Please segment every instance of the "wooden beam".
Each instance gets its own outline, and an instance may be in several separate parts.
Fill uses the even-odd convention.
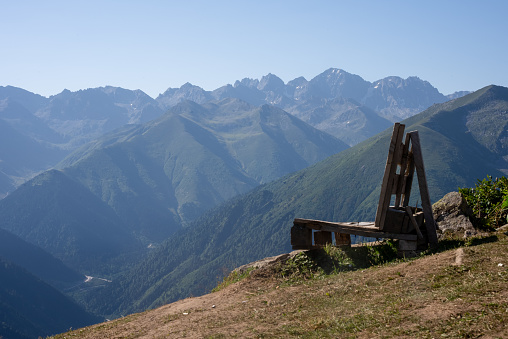
[[[409,134],[406,134],[405,141],[402,147],[402,151],[400,167],[400,172],[397,178],[398,180],[396,195],[394,206],[396,207],[400,207],[402,198],[403,199],[407,182],[406,181],[406,175],[409,157],[409,150],[410,138]]]
[[[418,181],[421,199],[422,199],[422,207],[424,215],[427,233],[428,240],[431,247],[435,248],[438,244],[436,226],[432,211],[432,207],[429,194],[422,154],[420,141],[418,131],[413,131],[415,132],[411,132],[411,139],[413,151],[414,162],[416,170]]]
[[[405,126],[399,123],[395,123],[389,149],[383,180],[381,185],[381,189],[379,201],[376,214],[375,224],[381,229],[383,228],[387,210],[390,204],[392,189],[394,182],[394,177],[396,173],[398,162],[395,158],[395,155],[398,154],[401,144]]]
[[[405,209],[407,214],[408,214],[411,221],[416,230],[416,232],[418,236],[420,239],[424,239],[423,234],[422,234],[418,224],[416,221],[416,220],[413,215],[413,212],[410,206],[406,206]]]
[[[352,222],[331,222],[308,219],[294,219],[294,225],[304,226],[311,229],[323,231],[350,234],[374,238],[380,238],[399,239],[413,241],[417,240],[417,234],[400,234],[384,232],[381,231],[371,222],[356,223]]]
[[[412,184],[414,176],[415,167],[413,153],[412,144],[411,142],[411,147],[408,154],[408,162],[405,175],[404,176],[405,185],[404,186],[403,200],[402,205],[404,207],[409,205],[409,202],[412,188]],[[406,134],[410,136],[410,133]]]

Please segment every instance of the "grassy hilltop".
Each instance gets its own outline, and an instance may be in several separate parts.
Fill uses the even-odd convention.
[[[344,251],[337,249],[301,253],[282,264],[278,264],[247,272],[243,280],[237,273],[229,277],[231,283],[215,292],[199,297],[186,299],[152,310],[56,336],[55,338],[121,338],[192,337],[208,338],[283,337],[321,338],[352,337],[425,337],[505,337],[508,333],[508,232],[504,230],[482,238],[442,241],[437,251],[415,259],[398,259],[370,266],[368,262],[379,263],[393,256],[393,246],[386,244],[358,247]]]

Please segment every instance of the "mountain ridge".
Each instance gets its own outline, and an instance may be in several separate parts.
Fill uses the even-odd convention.
[[[267,104],[276,106],[301,117],[313,115],[317,111],[331,113],[330,119],[323,119],[316,125],[312,119],[304,120],[319,129],[327,132],[351,145],[382,130],[382,124],[376,130],[365,126],[366,110],[381,109],[377,114],[390,121],[415,113],[426,108],[435,102],[442,102],[449,98],[442,95],[427,82],[411,78],[405,79],[393,77],[399,85],[379,93],[373,88],[379,86],[364,80],[360,77],[336,68],[330,68],[308,81],[302,76],[285,83],[271,72],[259,80],[246,78],[208,92],[198,86],[187,83],[178,88],[169,88],[154,99],[140,90],[128,90],[118,87],[109,86],[85,89],[73,92],[66,90],[47,98],[12,86],[0,87],[0,119],[6,124],[6,128],[14,128],[26,142],[34,145],[38,149],[37,156],[31,157],[27,147],[20,152],[14,149],[15,143],[7,143],[7,152],[25,154],[24,159],[31,159],[29,166],[25,166],[16,159],[3,160],[0,170],[0,198],[4,197],[22,183],[37,174],[54,166],[68,154],[87,143],[127,124],[140,124],[157,118],[170,108],[185,100],[191,100],[201,104],[232,98],[240,99],[256,106]],[[338,109],[337,114],[330,110],[330,105],[322,102],[341,98],[355,101]],[[342,119],[347,111],[350,115],[356,112],[361,116],[353,124],[345,125]],[[425,98],[419,101],[403,99],[408,95],[414,98]],[[11,111],[7,112],[6,101],[10,101]],[[462,96],[466,92],[457,92],[455,96]],[[382,79],[376,83],[389,82]],[[317,105],[310,105],[314,100]]]

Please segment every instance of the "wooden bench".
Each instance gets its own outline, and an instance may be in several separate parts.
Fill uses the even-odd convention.
[[[418,131],[409,132],[404,136],[405,124],[395,123],[389,149],[376,215],[374,222],[335,222],[295,218],[291,232],[291,242],[293,249],[307,249],[318,248],[332,242],[332,232],[335,237],[335,244],[339,246],[351,244],[350,234],[366,237],[389,239],[399,239],[399,251],[414,251],[418,248],[425,248],[429,245],[433,247],[437,246],[436,224],[433,218],[432,210],[425,173]],[[419,187],[422,208],[418,208],[409,206],[409,200],[415,171],[416,171]]]

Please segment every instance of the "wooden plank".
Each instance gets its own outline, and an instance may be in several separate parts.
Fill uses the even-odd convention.
[[[414,174],[415,169],[413,153],[413,147],[411,142],[411,147],[409,152],[408,155],[408,162],[405,175],[404,176],[404,181],[405,181],[402,206],[404,207],[409,205],[410,195],[411,195],[412,185]],[[410,133],[406,134],[410,136]]]
[[[411,140],[413,148],[413,152],[414,162],[416,170],[419,186],[420,194],[422,201],[422,207],[424,215],[427,233],[428,238],[430,246],[434,248],[437,247],[438,242],[437,237],[436,226],[432,211],[432,207],[429,194],[422,154],[420,141],[418,131],[413,131],[415,132],[411,132]]]
[[[391,193],[389,197],[387,197],[388,203],[389,205],[393,195],[397,196],[400,191],[399,185],[401,180],[400,179],[404,172],[400,168],[402,163],[404,150],[404,144],[402,143],[402,139],[404,135],[404,125],[399,125],[399,132],[397,136],[397,141],[393,156],[392,178],[391,189]]]
[[[399,123],[395,123],[391,140],[383,179],[381,189],[379,201],[377,209],[375,222],[376,226],[382,229],[386,215],[386,211],[390,204],[392,187],[397,168],[398,162],[394,157],[399,148],[401,144],[405,126]]]
[[[397,194],[399,190],[399,181],[400,183],[401,175],[399,174],[393,174],[393,183],[391,189],[391,195]],[[397,199],[395,203],[397,204]]]
[[[382,182],[381,187],[380,195],[376,215],[375,222],[378,227],[382,227],[384,223],[385,215],[384,211],[388,208],[389,203],[390,202],[386,203],[386,198],[391,187],[389,187],[392,178],[391,174],[393,170],[392,166],[394,153],[397,142],[397,138],[399,130],[400,123],[395,123],[394,126],[390,143],[389,148],[387,159],[385,166],[385,170]]]
[[[400,166],[400,172],[398,178],[397,191],[395,192],[396,196],[395,200],[394,207],[400,207],[401,201],[404,195],[406,183],[406,172],[408,163],[409,149],[410,139],[410,135],[406,133],[405,141],[402,147],[401,161]]]
[[[417,240],[417,235],[413,234],[398,234],[380,231],[375,225],[374,223],[359,223],[347,222],[343,223],[322,221],[309,219],[294,219],[294,225],[303,225],[311,229],[325,231],[357,235],[362,236],[376,238],[381,238],[400,239],[413,241]]]
[[[360,230],[365,229],[376,231],[380,231],[376,227],[374,222],[333,222],[310,219],[295,218],[294,220],[294,224],[305,224],[303,225],[312,224],[317,224],[336,225],[340,227],[345,227],[351,229],[356,229]]]

